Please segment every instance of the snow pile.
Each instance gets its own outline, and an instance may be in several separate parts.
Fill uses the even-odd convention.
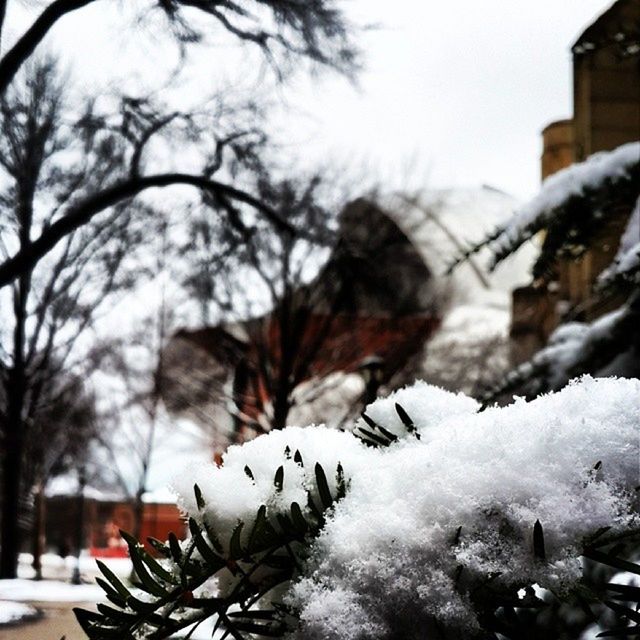
[[[288,508],[293,500],[304,506],[305,488],[313,489],[312,466],[318,461],[326,471],[331,489],[335,491],[334,470],[339,462],[343,465],[349,488],[312,547],[312,555],[299,581],[290,588],[287,599],[300,610],[302,626],[296,637],[309,639],[424,638],[434,622],[465,634],[479,625],[468,594],[490,579],[493,589],[515,589],[534,583],[562,592],[581,576],[580,545],[583,537],[606,525],[621,529],[639,523],[632,490],[638,483],[640,408],[640,381],[584,378],[553,395],[477,413],[478,403],[462,394],[455,395],[419,382],[367,407],[367,416],[389,432],[403,437],[388,447],[368,448],[350,433],[318,427],[284,429],[229,450],[221,468],[210,467],[186,474],[175,483],[185,508],[194,515],[199,513],[191,492],[194,480],[201,488],[207,506],[201,516],[229,535],[240,519],[248,530],[260,505],[267,504],[269,517]],[[534,557],[532,538],[535,521],[539,520],[544,529],[546,560]],[[418,437],[406,429],[395,404],[400,404],[413,421]],[[274,487],[274,473],[284,464],[284,482],[281,492]],[[287,456],[284,449],[302,454],[304,468]],[[247,465],[255,481],[246,474]]]
[[[584,162],[575,164],[548,177],[543,183],[538,195],[518,210],[510,221],[503,227],[501,232],[489,245],[494,255],[494,266],[500,258],[508,254],[547,225],[559,207],[563,206],[569,198],[583,196],[586,191],[600,188],[608,182],[629,176],[634,168],[640,164],[640,142],[633,142],[621,146],[610,152],[595,153]]]
[[[217,533],[226,532],[226,536],[220,534],[220,542],[227,547],[232,530],[241,520],[244,524],[244,534],[247,538],[260,505],[266,504],[271,515],[287,511],[293,501],[304,507],[307,500],[305,489],[314,487],[314,463],[320,463],[325,471],[330,488],[335,494],[336,488],[335,476],[338,462],[360,461],[366,453],[366,447],[351,434],[322,426],[305,428],[289,427],[284,430],[275,430],[242,445],[231,446],[223,456],[223,464],[220,468],[210,464],[186,469],[172,484],[179,497],[179,503],[184,510],[200,520],[193,488],[194,483],[200,487],[206,503],[206,511],[204,517]],[[277,492],[274,482],[275,472],[282,465],[284,470],[283,489]],[[299,465],[292,457],[297,450],[303,459],[303,466]],[[245,467],[249,468],[252,478],[248,474]]]
[[[0,626],[14,624],[23,621],[35,618],[39,615],[37,609],[29,605],[14,602],[0,601]]]
[[[36,581],[27,579],[7,579],[0,581],[0,599],[15,601],[53,602],[97,602],[104,599],[104,592],[97,584],[87,584],[75,585],[68,582],[49,580]]]

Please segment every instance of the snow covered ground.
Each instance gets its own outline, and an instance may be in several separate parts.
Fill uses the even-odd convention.
[[[0,626],[16,624],[20,622],[36,618],[39,615],[38,610],[31,606],[23,603],[0,600]]]
[[[47,580],[70,581],[77,563],[76,557],[70,556],[63,558],[55,554],[46,553],[41,556],[43,579]],[[90,581],[94,576],[99,574],[95,558],[85,551],[81,554],[79,569],[83,580]],[[128,576],[131,570],[131,564],[128,558],[100,558],[117,576]],[[33,578],[35,574],[32,566],[33,558],[31,554],[24,553],[20,555],[18,569],[18,578],[29,580]]]
[[[31,566],[32,558],[31,554],[21,554],[17,579],[9,580],[0,580],[0,600],[18,603],[35,602],[66,603],[104,601],[104,593],[95,582],[95,578],[99,573],[95,559],[84,553],[80,559],[80,571],[83,584],[75,585],[70,582],[76,562],[76,557],[62,558],[53,554],[42,555],[43,580],[36,581],[32,579],[34,573]],[[126,578],[131,573],[131,564],[128,559],[116,558],[102,559],[114,573],[122,578]]]
[[[0,580],[0,599],[21,602],[96,602],[104,600],[104,592],[95,584],[88,584],[74,585],[68,582],[53,580],[45,580],[37,581],[17,578],[10,580]]]

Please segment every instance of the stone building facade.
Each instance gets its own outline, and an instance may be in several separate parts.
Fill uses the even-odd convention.
[[[543,149],[541,159],[541,172],[543,180],[558,171],[601,151],[611,151],[624,143],[640,140],[640,56],[627,54],[633,34],[640,33],[640,2],[636,0],[618,0],[583,31],[572,47],[573,69],[573,117],[550,123],[542,131]],[[629,208],[617,208],[608,212],[609,219],[587,252],[575,259],[562,259],[558,265],[556,276],[551,282],[537,283],[516,289],[513,294],[513,314],[511,334],[514,339],[513,361],[517,364],[527,359],[544,344],[551,333],[569,312],[572,319],[590,321],[616,307],[616,301],[604,303],[593,295],[593,286],[598,275],[613,259],[630,213]]]

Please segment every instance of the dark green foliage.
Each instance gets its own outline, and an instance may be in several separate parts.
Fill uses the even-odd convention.
[[[202,494],[201,490],[197,484],[195,484],[194,487],[194,492],[198,509],[200,511],[204,508],[205,504]]]
[[[543,561],[546,559],[546,555],[544,537],[543,529],[541,524],[539,520],[536,520],[533,531],[533,546],[534,554],[536,558]]]
[[[365,413],[364,411],[361,416],[368,428],[358,427],[354,430],[354,434],[366,444],[370,446],[379,447],[385,447],[397,441],[400,437],[378,424]],[[412,435],[419,440],[420,436],[411,418],[403,407],[395,402],[395,409],[408,434]]]
[[[600,633],[598,637],[605,637],[624,638],[640,636],[640,565],[637,561],[640,547],[640,530],[628,532],[625,536],[605,536],[608,531],[604,531],[598,536],[593,538],[585,549],[583,554],[585,558],[610,568],[617,572],[625,572],[634,576],[634,584],[622,584],[618,582],[610,582],[605,585],[602,600],[614,615],[612,626],[604,632]],[[636,558],[635,560],[629,559],[629,555]]]
[[[312,495],[312,491],[307,492],[308,512],[294,501],[286,513],[270,514],[267,505],[260,506],[248,534],[244,522],[238,522],[231,533],[226,549],[220,542],[220,537],[206,520],[205,511],[206,503],[200,488],[195,484],[194,492],[200,517],[189,519],[190,540],[182,545],[172,533],[167,544],[151,538],[149,543],[165,559],[162,563],[153,557],[129,534],[121,532],[128,545],[137,580],[135,587],[145,592],[144,598],[139,597],[102,563],[98,561],[98,566],[104,577],[97,579],[111,605],[99,604],[97,613],[75,608],[76,619],[91,640],[100,640],[144,637],[153,640],[166,638],[183,629],[213,616],[217,618],[216,625],[236,640],[243,640],[250,637],[281,637],[297,622],[294,613],[280,605],[258,610],[251,608],[266,594],[279,585],[290,581],[300,570],[311,541],[324,525],[326,513],[346,494],[347,486],[342,465],[338,465],[336,472],[337,493],[332,493],[324,469],[318,464],[313,468],[319,502]],[[197,597],[194,592],[209,579],[225,574],[236,581],[232,589],[225,597]],[[284,481],[284,466],[279,466],[274,478],[276,492],[281,492]],[[302,458],[297,450],[294,460],[302,466]],[[253,481],[253,475],[247,466],[244,470]],[[290,449],[284,456],[290,458]]]
[[[531,587],[526,588],[524,597],[520,598],[515,591],[511,594],[492,592],[489,585],[480,593],[474,594],[474,600],[483,628],[491,634],[482,638],[517,640],[579,640],[588,626],[598,623],[604,630],[597,637],[618,638],[635,638],[640,636],[640,564],[629,559],[625,554],[637,557],[640,539],[640,531],[630,531],[624,534],[606,536],[611,528],[605,527],[584,541],[583,555],[587,561],[585,565],[583,581],[570,592],[562,595],[549,592],[537,597]],[[638,577],[634,585],[611,582],[611,578],[621,570]]]
[[[420,439],[420,434],[418,433],[413,421],[403,407],[399,404],[395,402],[395,409],[398,415],[409,433],[415,436],[416,439]]]
[[[544,347],[528,361],[508,372],[486,388],[478,390],[478,399],[486,406],[498,401],[509,401],[514,394],[529,398],[562,388],[572,379],[585,374],[596,375],[600,372],[625,377],[637,377],[640,373],[638,354],[640,350],[640,267],[631,260],[631,247],[627,247],[628,253],[609,265],[599,263],[599,258],[594,259],[594,265],[601,269],[589,295],[579,300],[567,299],[563,301],[569,305],[563,313],[562,322],[581,321],[586,317],[591,324],[584,324],[582,334],[556,334],[549,346]],[[544,242],[532,269],[534,287],[541,292],[562,280],[561,262],[565,265],[580,258],[589,250],[598,248],[603,242],[610,243],[609,235],[612,224],[627,222],[640,196],[640,156],[636,153],[624,153],[606,175],[582,185],[580,189],[568,188],[565,197],[557,200],[542,198],[547,208],[534,208],[536,214],[521,218],[521,225],[514,225],[511,221],[474,246],[470,247],[457,258],[450,270],[485,247],[493,254],[489,267],[493,269],[535,235],[544,230]],[[601,310],[610,309],[606,322],[600,321]],[[609,160],[622,148],[610,152]],[[559,286],[564,298],[571,297]],[[561,178],[559,173],[552,181]]]
[[[278,492],[282,491],[284,479],[284,467],[280,466],[277,470],[274,479],[274,484]]]

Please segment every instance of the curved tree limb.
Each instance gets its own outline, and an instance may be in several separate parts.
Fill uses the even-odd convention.
[[[181,173],[166,173],[140,177],[132,177],[116,184],[93,195],[71,208],[69,212],[45,229],[37,239],[0,264],[0,288],[10,283],[22,273],[31,269],[63,238],[88,222],[97,214],[122,201],[135,196],[149,188],[184,184],[249,205],[262,214],[281,231],[293,233],[294,229],[279,213],[253,196],[232,186],[197,175]]]
[[[0,61],[0,96],[4,93],[18,71],[35,50],[56,22],[65,15],[83,7],[96,0],[56,0],[49,5],[45,9]]]

